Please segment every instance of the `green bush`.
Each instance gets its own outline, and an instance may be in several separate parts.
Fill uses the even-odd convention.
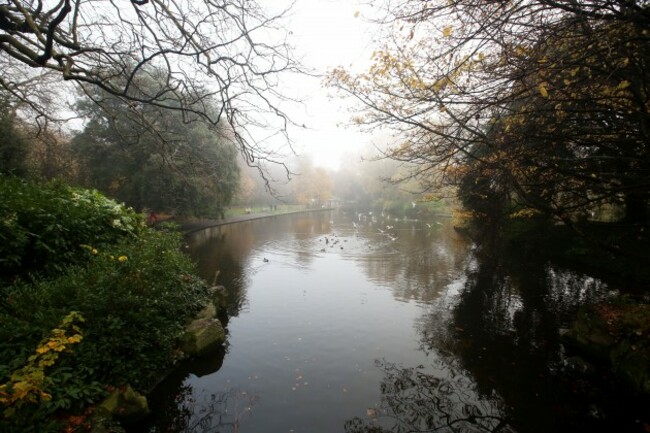
[[[17,277],[35,273],[48,274],[60,272],[69,264],[81,263],[84,259],[84,252],[80,245],[91,243],[96,246],[108,245],[122,238],[136,236],[146,229],[143,216],[104,196],[96,191],[74,188],[61,183],[52,183],[43,185],[11,177],[0,176],[0,274],[5,282],[9,282]]]
[[[0,206],[2,210],[2,258],[9,249],[9,241],[16,247],[11,260],[2,262],[3,271],[9,268],[15,276],[0,287],[0,386],[10,383],[10,376],[25,368],[37,347],[73,311],[85,319],[79,326],[83,341],[61,354],[56,363],[44,369],[47,379],[43,384],[43,391],[52,398],[25,405],[11,417],[0,417],[0,431],[48,431],[47,425],[56,430],[54,419],[64,414],[82,413],[84,407],[102,398],[109,387],[129,384],[146,391],[173,362],[176,343],[185,323],[205,304],[208,294],[204,282],[194,275],[195,267],[189,258],[180,251],[181,237],[177,232],[150,229],[141,224],[142,217],[95,192],[78,190],[60,185],[47,185],[42,192],[34,185],[4,179],[0,185],[12,189]],[[22,268],[35,272],[31,278],[19,278]],[[34,430],[20,422],[26,419],[38,429]]]
[[[142,372],[158,370],[167,358],[185,319],[200,309],[207,296],[203,282],[192,275],[193,266],[189,259],[178,251],[179,238],[171,233],[150,231],[146,236],[127,242],[121,242],[102,250],[88,250],[88,265],[71,267],[63,275],[52,280],[39,280],[33,283],[20,283],[4,288],[5,311],[15,323],[8,329],[2,329],[3,344],[32,341],[27,346],[28,351],[42,336],[39,331],[52,328],[69,311],[78,311],[86,318],[84,347],[75,353],[74,360],[81,360],[79,368],[92,368],[94,376],[105,383],[116,377],[135,385],[145,385],[149,375]]]

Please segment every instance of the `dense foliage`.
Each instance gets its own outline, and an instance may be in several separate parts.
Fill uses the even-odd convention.
[[[80,263],[85,260],[81,244],[93,244],[100,248],[106,245],[112,244],[125,237],[135,238],[146,232],[142,216],[95,191],[73,188],[61,183],[51,183],[45,188],[38,184],[10,177],[0,177],[0,269],[3,280],[7,281],[27,273],[47,273],[63,270],[66,265]]]
[[[83,131],[74,136],[71,145],[80,162],[80,180],[83,184],[100,190],[127,203],[139,210],[146,208],[185,215],[218,217],[230,202],[237,189],[239,181],[239,172],[236,158],[237,152],[232,142],[225,137],[223,129],[211,126],[197,117],[191,117],[145,105],[136,108],[124,106],[117,98],[99,93],[93,96],[95,103],[85,100],[78,104],[78,112],[88,120]],[[139,87],[155,87],[162,77],[156,76],[153,70],[154,77],[141,83]],[[147,120],[147,125],[142,125],[134,119],[132,110],[137,110],[139,117]]]
[[[0,418],[0,430],[44,431],[48,420],[66,414],[78,414],[84,407],[102,397],[110,386],[119,386],[129,383],[141,390],[146,389],[173,360],[175,344],[184,324],[204,303],[207,295],[205,284],[193,275],[194,268],[189,258],[180,252],[180,236],[173,232],[149,229],[142,224],[142,217],[96,192],[75,189],[58,184],[41,186],[11,179],[2,179],[0,190],[2,197],[2,248],[14,251],[11,261],[3,261],[2,266],[15,276],[0,286],[0,380],[3,403],[13,402]],[[61,339],[62,323],[71,314],[79,318],[74,325],[74,335]],[[59,352],[57,360],[44,363],[40,360],[48,347]],[[30,383],[39,396],[24,391],[26,383]],[[29,277],[16,275],[27,268],[35,272]],[[38,386],[33,386],[33,377],[39,378]]]

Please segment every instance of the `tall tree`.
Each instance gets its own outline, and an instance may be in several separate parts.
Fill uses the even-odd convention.
[[[215,217],[222,214],[224,206],[228,205],[237,190],[239,174],[236,158],[236,150],[223,134],[200,118],[184,118],[179,113],[155,109],[150,106],[141,106],[140,117],[156,127],[145,127],[131,116],[132,110],[118,110],[122,106],[117,98],[103,98],[103,105],[115,104],[108,110],[99,109],[97,105],[86,101],[80,103],[80,109],[88,119],[85,129],[73,139],[73,146],[81,160],[81,175],[86,184],[111,194],[140,210],[145,207],[160,211],[177,211],[184,214]],[[115,114],[107,117],[107,111]]]

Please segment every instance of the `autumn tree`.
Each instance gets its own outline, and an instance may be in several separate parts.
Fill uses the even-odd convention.
[[[367,72],[356,75],[339,68],[330,74],[329,83],[360,101],[366,111],[354,120],[367,128],[391,128],[402,139],[387,152],[391,158],[414,164],[414,175],[428,188],[464,183],[477,198],[501,197],[502,213],[539,212],[570,225],[576,214],[588,214],[598,207],[614,203],[624,208],[628,220],[647,222],[648,192],[650,188],[648,91],[650,11],[646,2],[606,0],[587,2],[528,0],[505,2],[466,0],[446,2],[404,0],[396,2],[371,2],[376,6],[386,4],[384,47],[373,54],[373,64]]]
[[[140,108],[144,105],[178,113],[179,118],[200,118],[207,124],[225,129],[250,164],[262,167],[272,159],[257,140],[258,130],[267,126],[284,132],[290,121],[282,109],[286,99],[277,88],[280,74],[300,71],[292,58],[281,21],[287,10],[267,15],[255,0],[199,1],[182,0],[74,1],[9,0],[0,6],[0,60],[4,64],[0,79],[0,88],[11,95],[16,104],[37,122],[59,120],[66,116],[65,112],[48,108],[48,101],[64,102],[71,88],[61,83],[68,82],[92,99],[103,94],[120,102],[131,118],[145,128],[160,128],[150,124]],[[164,73],[155,86],[141,87],[142,83],[154,69]],[[109,106],[95,99],[104,111]]]

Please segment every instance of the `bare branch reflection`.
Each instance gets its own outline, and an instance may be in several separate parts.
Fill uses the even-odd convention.
[[[508,432],[513,431],[505,414],[505,407],[497,395],[479,395],[470,380],[464,375],[444,367],[434,374],[424,371],[424,367],[406,368],[384,360],[376,361],[378,367],[386,374],[381,383],[382,400],[379,409],[369,411],[369,415],[375,415],[369,421],[356,418],[346,421],[345,428],[346,433],[421,432],[447,432],[451,433]]]
[[[177,393],[173,396],[173,404],[168,404],[165,411],[164,416],[158,416],[154,425],[149,429],[149,433],[226,433],[231,432],[236,433],[240,431],[240,424],[243,419],[252,412],[252,408],[259,399],[258,395],[250,394],[243,390],[231,389],[218,393],[200,393],[196,395],[192,386],[185,384],[179,388]]]

